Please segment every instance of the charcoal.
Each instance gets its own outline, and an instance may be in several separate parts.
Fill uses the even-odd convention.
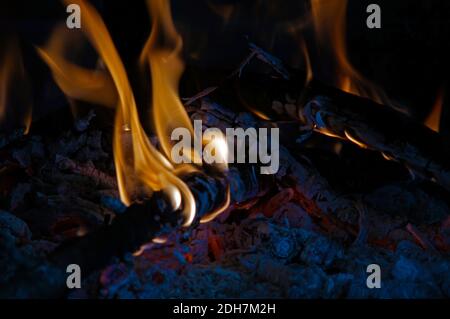
[[[119,264],[114,264],[105,268],[100,276],[100,282],[101,286],[106,288],[101,289],[100,293],[103,298],[121,298],[128,299],[134,297],[130,290],[135,289],[133,290],[139,289],[140,285],[137,274],[131,269],[126,265],[122,263],[117,263]]]
[[[105,132],[98,127],[92,109],[85,117],[76,119],[72,126],[50,136],[33,132],[27,136],[1,135],[0,144],[8,154],[1,156],[2,164],[13,165],[23,174],[14,176],[2,190],[8,211],[0,211],[0,284],[0,296],[30,297],[105,298],[424,298],[450,296],[450,221],[445,184],[438,180],[435,186],[421,180],[393,180],[368,190],[353,190],[346,194],[323,174],[316,162],[317,155],[328,156],[329,148],[314,144],[318,133],[327,133],[326,129],[340,132],[342,124],[355,141],[363,140],[370,149],[379,150],[388,144],[391,152],[384,157],[400,160],[401,169],[416,161],[410,156],[420,149],[417,145],[411,148],[377,139],[364,124],[383,133],[385,129],[370,118],[357,122],[359,111],[343,103],[342,110],[334,106],[342,104],[342,99],[326,99],[326,92],[317,87],[305,97],[311,102],[307,105],[297,96],[284,95],[283,102],[273,102],[278,114],[271,120],[263,120],[251,113],[233,110],[213,99],[221,88],[212,86],[189,99],[187,109],[191,119],[202,119],[204,128],[217,127],[223,130],[229,127],[290,127],[294,138],[280,146],[280,169],[274,176],[260,176],[258,165],[240,164],[229,166],[227,171],[219,172],[212,167],[204,166],[198,172],[181,176],[196,199],[197,216],[189,228],[180,227],[182,219],[178,211],[174,213],[164,192],[155,192],[151,198],[141,198],[127,207],[120,201],[112,153]],[[231,76],[240,75],[254,57],[275,69],[269,77],[287,80],[290,74],[280,61],[256,46],[252,46],[252,54]],[[65,288],[65,265],[76,262],[83,268],[83,290],[68,293]],[[369,264],[379,264],[382,270],[382,289],[368,289],[366,282]],[[227,185],[230,191],[230,205],[223,213],[208,223],[200,223],[201,218],[225,202]],[[413,168],[442,177],[442,162],[431,161],[429,166]],[[313,121],[316,127],[300,126],[299,112]],[[326,161],[331,171],[335,168],[332,158],[349,154],[336,151],[331,159]],[[43,279],[34,288],[28,284],[38,276]],[[159,149],[160,143],[152,134],[149,139]],[[351,138],[341,136],[346,140],[338,142],[346,147]],[[349,99],[356,104],[367,105],[360,100]],[[365,147],[354,152],[370,152]],[[290,145],[300,137],[301,143]]]
[[[26,195],[30,193],[32,190],[32,185],[29,183],[18,183],[14,189],[11,194],[10,207],[11,210],[14,211],[24,204],[25,199]]]
[[[79,118],[75,120],[74,126],[77,131],[80,132],[86,131],[89,128],[91,120],[96,116],[96,115],[93,109],[91,109],[85,117]]]
[[[392,276],[397,280],[406,281],[423,281],[427,282],[432,280],[431,274],[421,265],[417,262],[406,258],[401,256],[395,263],[391,271]]]
[[[389,185],[378,189],[366,197],[366,201],[373,207],[376,209],[392,216],[406,216],[409,220],[421,223],[433,223],[443,219],[448,213],[449,209],[445,203],[441,200],[431,197],[424,192],[417,188],[411,188],[411,186],[405,185]]]
[[[5,232],[6,231],[10,232],[12,236],[14,236],[26,240],[31,240],[31,232],[26,223],[12,214],[8,212],[4,211],[0,211],[0,229]]]
[[[342,248],[336,243],[322,236],[312,236],[305,242],[303,242],[304,247],[300,254],[300,260],[306,264],[311,265],[321,265],[326,268],[332,264],[336,258],[341,258],[343,255]]]
[[[336,299],[347,295],[349,287],[354,278],[353,274],[343,273],[334,274],[329,276],[324,289],[324,295],[328,298],[332,298]]]
[[[295,267],[291,278],[291,282],[288,293],[288,298],[303,299],[313,299],[318,298],[323,295],[323,290],[326,289],[327,280],[327,276],[321,268],[312,266],[308,267],[303,267]]]

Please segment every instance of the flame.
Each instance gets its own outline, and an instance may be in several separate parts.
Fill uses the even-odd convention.
[[[439,90],[431,112],[425,121],[425,125],[431,129],[436,132],[439,132],[441,118],[442,110],[443,103],[445,94],[443,88],[439,89]]]
[[[83,26],[82,30],[98,53],[109,73],[108,75],[80,68],[68,63],[61,55],[61,46],[50,44],[47,48],[38,50],[44,60],[49,64],[55,78],[63,91],[71,97],[107,105],[117,102],[113,144],[116,172],[121,200],[127,205],[143,195],[149,196],[155,191],[163,191],[167,193],[175,210],[180,209],[185,217],[184,227],[190,225],[195,217],[195,200],[187,185],[175,174],[173,165],[151,143],[140,122],[136,102],[125,69],[108,31],[101,17],[91,5],[85,1],[79,0],[65,0],[66,4],[75,3],[79,5],[83,14]],[[179,127],[191,127],[187,115],[183,117],[173,111],[172,107],[181,108],[181,104],[175,92],[178,78],[181,70],[173,54],[168,50],[149,50],[155,54],[156,61],[152,61],[152,74],[158,76],[153,82],[161,82],[153,85],[153,101],[156,105],[158,117],[162,113],[165,120],[161,125],[170,123]],[[170,8],[167,2],[157,0],[148,2],[155,17],[161,17],[160,23],[152,31],[150,39],[154,39],[161,33],[176,34],[175,29],[171,27]],[[167,156],[167,131],[158,126],[157,133],[163,146],[164,151]],[[105,97],[97,98],[96,92],[105,92]],[[115,94],[111,95],[111,91],[118,93],[115,101]],[[115,89],[111,90],[111,82]],[[59,43],[56,39],[53,43]]]
[[[218,16],[222,18],[224,25],[228,24],[237,9],[235,5],[231,4],[223,4],[215,3],[210,1],[206,1],[206,4],[211,11]]]
[[[300,48],[302,53],[305,60],[306,75],[305,78],[305,86],[309,84],[312,81],[313,77],[313,73],[311,63],[311,61],[308,49],[304,41],[301,41],[301,43]]]
[[[145,45],[140,57],[140,62],[142,66],[149,65],[152,79],[152,90],[153,94],[152,101],[152,119],[157,135],[160,139],[161,146],[166,156],[170,159],[171,155],[172,144],[169,138],[174,128],[181,127],[187,128],[194,137],[194,131],[191,122],[178,95],[178,83],[184,68],[180,55],[182,47],[182,39],[176,30],[171,17],[170,6],[170,2],[166,0],[149,0],[147,2],[153,24],[151,34]],[[202,164],[196,152],[192,151],[190,156],[194,163]]]
[[[174,210],[180,210],[185,218],[184,226],[189,226],[194,219],[196,210],[195,200],[188,186],[178,176],[198,169],[190,164],[175,164],[171,159],[172,142],[170,138],[173,129],[181,127],[186,128],[194,137],[194,131],[190,120],[178,96],[178,83],[184,67],[180,56],[182,41],[176,30],[171,17],[170,2],[165,0],[148,0],[147,3],[152,20],[152,30],[140,56],[140,66],[149,66],[152,79],[152,121],[161,147],[162,153],[151,143],[141,124],[135,99],[125,69],[109,33],[102,19],[95,9],[85,0],[64,0],[66,4],[75,3],[79,5],[83,14],[83,31],[99,55],[106,70],[88,70],[67,61],[63,56],[68,46],[68,40],[60,30],[56,30],[46,48],[39,48],[38,52],[50,68],[57,83],[67,96],[103,105],[116,107],[113,144],[115,166],[121,200],[128,205],[142,197],[150,196],[156,191],[163,191],[168,195]],[[202,164],[198,153],[193,150],[186,155],[194,163]],[[224,151],[218,139],[217,151]]]
[[[31,125],[32,115],[32,107],[27,90],[27,77],[18,40],[14,39],[5,45],[4,46],[4,50],[0,56],[0,122],[3,123],[9,120],[8,115],[10,112],[15,114],[19,113],[22,118],[22,123],[24,127],[24,134],[28,134]],[[9,103],[13,107],[8,108]]]
[[[348,140],[349,140],[355,144],[362,148],[368,148],[368,146],[362,142],[357,139],[353,136],[346,130],[345,129],[344,133]],[[383,155],[385,155],[384,153]]]
[[[206,215],[201,218],[200,223],[206,223],[211,221],[221,214],[222,213],[229,207],[231,200],[230,188],[228,185],[226,199],[222,205],[214,211]]]
[[[386,104],[392,106],[392,103],[384,92],[378,87],[367,79],[359,72],[352,65],[348,58],[346,44],[346,24],[347,0],[311,0],[311,10],[313,25],[320,53],[324,53],[326,50],[330,50],[331,60],[335,68],[335,75],[336,77],[334,85],[346,92],[368,98],[380,103]]]
[[[110,76],[106,71],[100,70],[91,70],[77,65],[68,61],[65,57],[66,53],[72,49],[75,43],[80,42],[79,34],[75,31],[69,30],[63,25],[57,27],[45,48],[37,48],[38,53],[51,69],[55,81],[61,89],[68,97],[78,99],[92,103],[110,107],[116,107],[118,98],[115,84]]]

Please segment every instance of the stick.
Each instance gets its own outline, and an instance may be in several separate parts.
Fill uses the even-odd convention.
[[[84,278],[95,271],[105,267],[115,257],[122,258],[125,254],[137,251],[141,245],[148,243],[154,238],[180,227],[182,220],[180,212],[171,212],[170,201],[161,193],[155,193],[150,200],[140,204],[133,204],[122,214],[117,216],[110,225],[106,225],[94,232],[70,242],[63,244],[52,253],[47,260],[37,260],[30,264],[29,269],[16,275],[0,292],[0,298],[47,298],[62,297],[66,289],[66,280],[68,275],[66,269],[68,265],[75,264],[80,266]],[[226,193],[222,178],[214,178],[201,174],[195,174],[184,177],[186,181],[195,197],[197,206],[196,225],[202,216],[211,211],[223,201],[222,195]]]

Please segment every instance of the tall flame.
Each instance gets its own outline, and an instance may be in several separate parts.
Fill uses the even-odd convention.
[[[147,2],[152,21],[152,31],[149,38],[146,43],[140,57],[140,62],[144,67],[147,63],[150,68],[152,80],[152,118],[156,133],[160,140],[161,146],[166,156],[170,159],[171,155],[172,144],[169,137],[174,129],[178,127],[183,127],[188,129],[193,137],[194,131],[190,120],[182,104],[178,95],[178,88],[179,80],[184,69],[184,65],[180,57],[182,46],[182,41],[181,37],[177,32],[173,23],[170,10],[170,2],[166,0],[148,0]],[[191,152],[193,162],[201,164],[197,153]]]
[[[347,0],[311,0],[311,10],[313,25],[318,46],[321,53],[327,50],[331,50],[330,54],[335,71],[336,81],[335,85],[344,91],[371,99],[379,103],[392,104],[384,92],[378,87],[363,76],[351,63],[348,58],[346,44],[346,24]]]
[[[72,97],[106,105],[117,102],[113,144],[115,165],[121,199],[126,205],[143,195],[150,196],[153,191],[164,191],[169,195],[174,210],[179,209],[183,212],[185,219],[184,227],[191,224],[195,216],[195,200],[187,185],[177,175],[178,171],[186,172],[186,165],[177,168],[170,160],[170,133],[173,128],[184,127],[193,133],[192,125],[178,97],[178,82],[184,67],[179,56],[182,43],[171,18],[169,1],[163,0],[149,0],[148,5],[152,18],[153,26],[151,34],[142,52],[140,62],[149,64],[152,77],[153,101],[153,118],[155,129],[165,156],[160,153],[150,141],[140,122],[136,102],[125,69],[108,31],[101,17],[90,4],[82,0],[64,0],[67,4],[74,3],[79,5],[83,14],[83,31],[101,58],[109,74],[101,74],[75,66],[66,61],[57,50],[52,49],[52,45],[38,50],[53,72],[55,79],[65,93]],[[96,95],[95,92],[111,92],[111,82],[114,87],[110,95]],[[67,80],[74,76],[78,78],[72,82]]]

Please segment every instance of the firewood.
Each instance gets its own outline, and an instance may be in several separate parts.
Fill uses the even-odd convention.
[[[120,258],[127,254],[137,251],[141,246],[162,235],[179,228],[182,222],[181,214],[171,211],[169,202],[162,193],[155,193],[149,200],[131,205],[122,213],[117,215],[112,222],[91,233],[61,245],[57,250],[50,255],[47,261],[35,261],[40,265],[20,274],[8,285],[8,289],[2,292],[7,296],[36,297],[53,297],[65,293],[66,267],[70,264],[79,264],[85,277],[104,267],[115,257]],[[280,182],[284,180],[294,184],[297,200],[311,215],[331,221],[337,220],[333,213],[339,211],[349,215],[357,214],[352,201],[338,196],[329,188],[328,184],[311,165],[299,162],[283,147],[280,151],[280,158],[284,169],[273,177]],[[215,172],[210,176],[198,173],[188,175],[183,178],[193,193],[196,200],[197,212],[193,227],[198,224],[202,216],[208,214],[223,203],[227,178],[231,183],[231,203],[241,203],[258,196],[264,186],[264,177],[255,175],[258,170],[250,164],[237,167],[231,167],[226,177]],[[190,109],[192,118],[202,118],[206,126],[213,123],[221,125],[217,127],[245,127],[249,125],[264,125],[248,113],[236,114],[217,104],[211,110],[211,102],[202,98],[202,103],[199,109]],[[42,280],[34,286],[34,290],[29,290],[29,278],[38,276]],[[48,271],[52,276],[44,276]],[[325,223],[329,228],[330,223]]]
[[[110,225],[106,225],[99,229],[85,236],[63,244],[59,247],[45,260],[37,260],[30,263],[30,269],[20,273],[8,284],[7,289],[2,290],[2,297],[37,298],[44,298],[62,296],[66,288],[66,267],[71,264],[76,264],[80,266],[84,277],[106,266],[115,257],[121,258],[125,255],[137,251],[141,245],[149,242],[154,238],[180,227],[183,221],[180,213],[172,211],[168,198],[162,193],[155,193],[150,199],[143,202],[134,204],[127,208],[125,212],[114,218]],[[226,193],[222,179],[209,177],[203,174],[191,174],[184,178],[196,198],[197,210],[196,220],[193,225],[198,224],[201,217],[210,212],[223,201],[222,196]],[[34,282],[39,279],[33,287],[29,287],[30,279]]]
[[[446,137],[433,131],[404,112],[399,112],[399,108],[376,103],[366,98],[359,97],[325,85],[319,81],[314,80],[309,83],[305,82],[305,72],[301,70],[289,70],[290,78],[257,74],[249,72],[234,78],[233,84],[224,82],[224,91],[229,92],[230,84],[237,92],[234,98],[237,102],[269,116],[273,120],[279,120],[288,119],[298,121],[305,136],[313,131],[356,144],[360,147],[380,152],[387,159],[398,161],[404,165],[413,173],[437,183],[446,189],[450,191],[450,140]],[[280,66],[274,67],[272,63],[265,62],[268,66],[274,69],[274,74],[278,75]],[[257,54],[269,57],[271,56],[260,48]],[[220,96],[220,92],[213,93]]]

